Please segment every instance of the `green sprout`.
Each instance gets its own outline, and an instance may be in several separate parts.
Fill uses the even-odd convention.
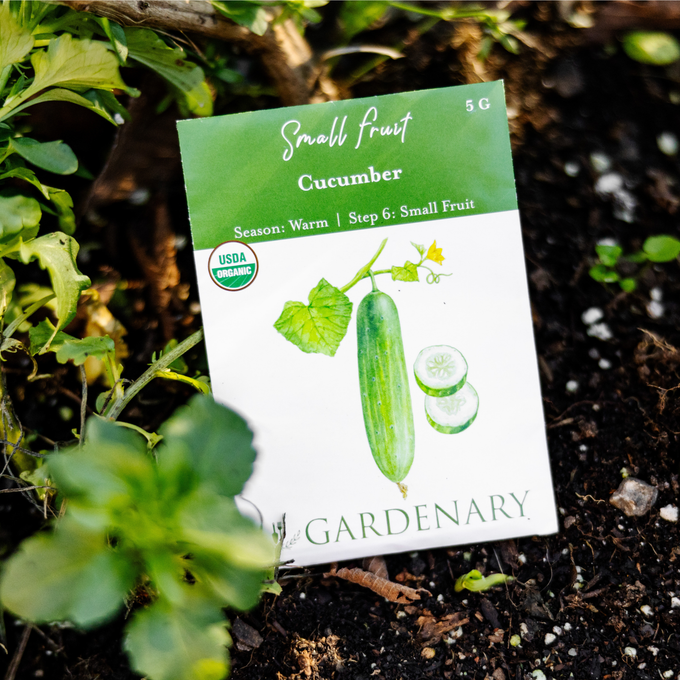
[[[495,586],[514,580],[512,576],[497,573],[483,576],[480,571],[474,569],[469,572],[459,577],[454,585],[455,592],[460,592],[465,589],[475,592],[479,592],[487,590]]]
[[[595,248],[598,258],[598,263],[589,270],[590,276],[595,280],[602,283],[618,283],[621,289],[626,292],[630,292],[636,289],[638,280],[649,262],[656,263],[669,262],[678,258],[680,254],[680,240],[668,235],[657,235],[646,239],[641,250],[625,256],[620,245],[600,243]],[[635,274],[630,276],[621,275],[621,267],[626,263],[640,266]]]

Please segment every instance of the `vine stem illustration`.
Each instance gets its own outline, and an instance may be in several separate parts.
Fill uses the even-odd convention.
[[[362,280],[369,277],[373,278],[374,276],[382,274],[392,274],[393,268],[378,270],[372,270],[371,268],[377,260],[384,249],[388,239],[384,239],[380,245],[377,251],[368,263],[362,267],[346,285],[340,288],[340,292],[345,293]],[[428,272],[426,279],[427,283],[439,283],[440,276],[451,276],[452,274],[435,273],[431,268],[423,264],[428,259],[427,255],[421,252],[421,258],[418,263],[414,263],[416,268],[425,268]]]

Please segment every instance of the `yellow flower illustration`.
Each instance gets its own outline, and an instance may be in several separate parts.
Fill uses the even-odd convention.
[[[440,265],[440,267],[444,259],[442,253],[442,249],[436,247],[436,239],[428,250],[426,255],[426,259],[428,259]]]

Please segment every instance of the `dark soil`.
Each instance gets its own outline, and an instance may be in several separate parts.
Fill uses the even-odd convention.
[[[680,169],[678,158],[661,153],[656,138],[663,131],[679,135],[680,72],[640,65],[602,42],[589,42],[590,33],[568,27],[559,17],[557,3],[521,6],[535,44],[514,57],[495,45],[486,76],[506,78],[517,182],[551,461],[561,526],[559,535],[386,556],[390,579],[428,589],[433,595],[411,605],[395,604],[362,587],[324,574],[329,566],[287,573],[280,597],[266,595],[257,610],[239,616],[232,653],[234,680],[480,678],[508,679],[537,678],[680,678],[680,605],[673,608],[673,596],[680,596],[680,537],[677,524],[660,518],[660,507],[678,504],[680,413],[680,328],[680,270],[677,261],[646,268],[633,294],[597,283],[588,275],[599,239],[614,238],[631,253],[651,234],[679,235]],[[98,247],[81,267],[94,279],[133,282],[114,309],[129,330],[129,374],[135,376],[169,336],[181,337],[199,324],[190,248],[174,252],[182,281],[167,285],[157,282],[139,254],[157,247],[158,234],[190,238],[176,157],[155,177],[149,204],[138,209],[110,193],[90,204],[77,237]],[[122,619],[88,634],[51,625],[30,629],[6,615],[9,659],[31,630],[15,678],[132,678],[120,648]],[[470,77],[465,44],[454,49],[454,27],[441,23],[420,37],[412,27],[397,22],[371,34],[371,42],[406,40],[405,59],[381,65],[346,91],[353,97],[459,84]],[[56,425],[32,404],[74,404],[62,390],[79,391],[77,377],[64,372],[16,397],[25,423],[38,432],[60,426],[66,440],[75,421]],[[658,488],[656,505],[642,517],[628,517],[608,501],[626,473]],[[183,388],[155,386],[130,411],[128,418],[152,429],[189,394]],[[40,512],[14,494],[1,507],[0,544],[13,545],[40,525]],[[621,219],[621,205],[594,190],[599,176],[590,160],[592,152],[604,152],[636,202],[630,223]],[[484,593],[454,592],[455,578],[472,569],[513,574],[515,581]],[[613,337],[603,340],[588,335],[581,315],[593,306],[600,309]],[[161,143],[177,150],[170,126]],[[307,36],[322,45],[324,24]],[[662,314],[649,305],[661,290]],[[253,105],[274,106],[276,102],[264,96]],[[31,370],[18,364],[9,368],[21,376]],[[353,65],[341,63],[339,73],[349,73]],[[243,106],[232,101],[220,113]],[[138,115],[152,116],[149,104]],[[577,164],[567,175],[565,163]]]

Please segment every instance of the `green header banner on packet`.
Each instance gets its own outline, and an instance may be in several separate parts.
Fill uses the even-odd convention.
[[[228,238],[250,243],[450,217],[503,211],[517,208],[502,82],[491,82],[463,88],[424,91],[272,110],[190,121],[178,122],[195,249],[212,248]]]
[[[464,86],[178,122],[212,388],[216,399],[242,414],[254,429],[258,460],[238,507],[281,537],[281,560],[307,565],[396,552],[554,532],[557,528],[502,82]]]

